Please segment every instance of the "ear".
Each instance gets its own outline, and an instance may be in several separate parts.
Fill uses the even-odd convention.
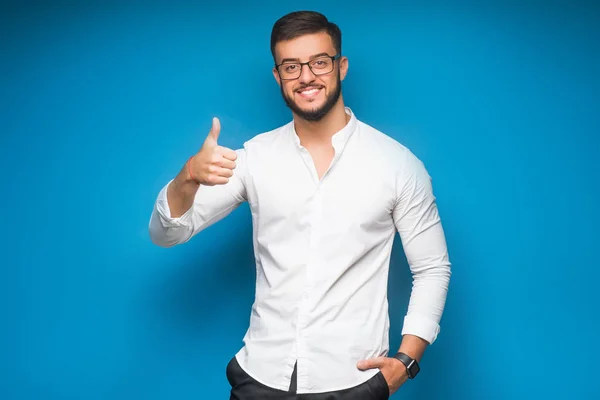
[[[344,80],[348,71],[348,58],[344,56],[341,56],[339,60],[340,76],[340,80]]]
[[[281,86],[281,81],[277,70],[274,66],[272,72],[275,79],[278,85]]]

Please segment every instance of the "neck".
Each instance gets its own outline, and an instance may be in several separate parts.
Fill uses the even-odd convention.
[[[302,145],[318,144],[326,144],[331,145],[331,137],[344,128],[350,119],[350,116],[346,113],[344,103],[341,95],[339,100],[329,112],[319,121],[307,121],[294,114],[294,127]]]

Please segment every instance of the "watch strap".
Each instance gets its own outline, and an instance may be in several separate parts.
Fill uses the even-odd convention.
[[[420,370],[420,367],[417,361],[406,354],[401,352],[399,352],[392,357],[397,359],[403,363],[407,369],[409,379],[413,379],[417,375]]]

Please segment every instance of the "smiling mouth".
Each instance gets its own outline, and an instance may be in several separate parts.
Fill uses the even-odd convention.
[[[301,97],[309,99],[314,97],[318,95],[323,89],[322,87],[307,87],[296,91],[296,93],[300,95]]]

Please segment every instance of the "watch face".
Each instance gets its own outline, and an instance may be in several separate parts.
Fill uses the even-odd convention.
[[[420,370],[420,368],[416,362],[412,362],[414,363],[411,363],[410,367],[408,370],[409,374],[411,377],[415,377]]]

